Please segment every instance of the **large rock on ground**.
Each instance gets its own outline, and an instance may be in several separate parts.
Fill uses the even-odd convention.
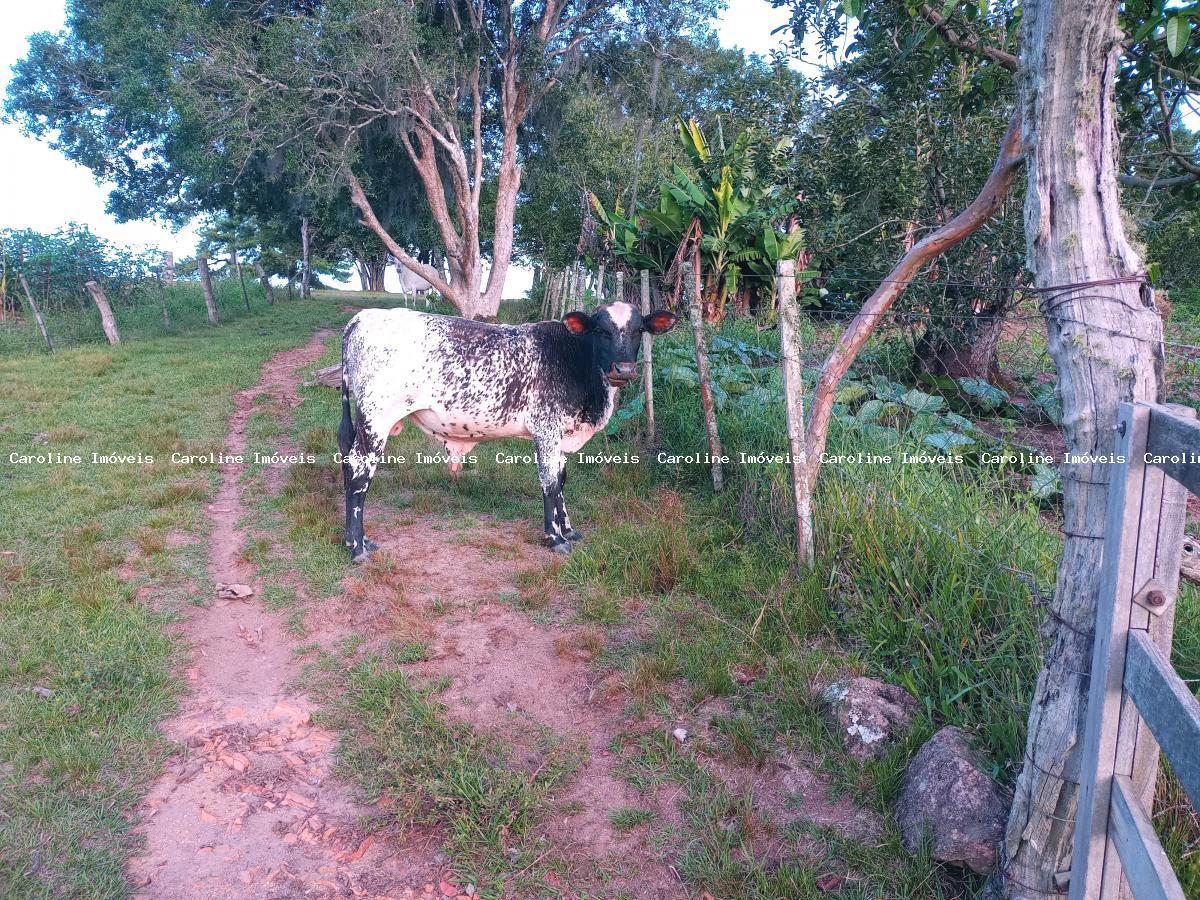
[[[848,753],[861,760],[883,757],[892,739],[907,729],[918,706],[917,701],[904,689],[865,677],[853,677],[831,683],[822,690],[822,699]]]
[[[911,853],[917,852],[927,833],[932,841],[932,855],[936,860],[967,867],[983,875],[992,872],[997,865],[998,849],[1006,821],[1009,799],[989,774],[991,768],[986,757],[974,748],[964,732],[953,726],[946,726],[923,745],[908,765],[895,812],[905,848]]]

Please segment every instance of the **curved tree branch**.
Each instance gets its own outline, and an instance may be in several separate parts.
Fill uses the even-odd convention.
[[[348,170],[347,175],[352,201],[362,214],[362,223],[376,234],[391,254],[408,269],[419,275],[445,296],[452,296],[453,292],[450,286],[435,268],[419,261],[412,257],[396,242],[379,221],[356,175]]]
[[[992,59],[1009,70],[1016,71],[1018,66],[1017,58],[1013,55],[997,48],[984,44],[974,35],[961,36],[951,26],[948,19],[925,3],[919,9],[921,16],[927,20],[949,45],[961,51]]]
[[[811,491],[819,472],[838,384],[847,373],[863,346],[880,323],[883,316],[917,274],[925,265],[975,232],[994,214],[1011,189],[1014,179],[1024,160],[1021,138],[1021,113],[1019,107],[1012,115],[1008,130],[991,174],[979,194],[971,204],[947,223],[928,235],[909,250],[865,303],[841,337],[824,364],[815,389],[806,439],[808,452],[807,485]]]

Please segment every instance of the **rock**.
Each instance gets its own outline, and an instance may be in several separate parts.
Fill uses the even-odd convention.
[[[982,874],[992,873],[997,864],[999,842],[1002,838],[1010,800],[989,774],[991,767],[986,757],[972,746],[966,734],[955,726],[945,726],[922,746],[907,767],[895,812],[905,849],[916,854],[927,833],[931,839],[933,859],[966,867]]]
[[[249,585],[238,583],[228,584],[222,583],[218,583],[216,587],[218,599],[236,600],[246,599],[254,594],[254,589]]]
[[[687,740],[688,734],[687,730],[681,727],[679,727],[674,729],[672,733],[674,738],[681,744]]]
[[[821,696],[848,752],[860,760],[883,757],[892,739],[907,729],[918,706],[917,701],[904,689],[865,677],[854,677],[832,682],[822,690]]]

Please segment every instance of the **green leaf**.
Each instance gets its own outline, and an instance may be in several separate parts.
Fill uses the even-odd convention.
[[[975,443],[973,438],[951,431],[947,431],[926,435],[923,439],[924,443],[946,453],[951,453],[959,448],[969,446]]]
[[[849,383],[838,390],[835,396],[835,402],[847,404],[851,404],[867,396],[869,392],[864,386],[854,383]]]
[[[1171,56],[1177,56],[1186,48],[1190,37],[1191,24],[1185,16],[1177,15],[1167,20],[1165,31],[1167,48]]]
[[[960,388],[985,412],[992,412],[1009,400],[1008,393],[984,380],[976,378],[961,378],[956,381]]]
[[[1035,466],[1035,473],[1031,482],[1031,492],[1035,498],[1042,500],[1050,499],[1062,491],[1061,480],[1057,470],[1051,466],[1038,462]]]
[[[945,403],[944,398],[925,393],[914,388],[909,390],[899,399],[901,403],[918,413],[932,413],[938,411]]]

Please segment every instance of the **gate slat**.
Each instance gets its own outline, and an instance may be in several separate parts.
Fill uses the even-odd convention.
[[[1200,728],[1200,703],[1144,632],[1136,631],[1130,633],[1123,686],[1133,698],[1139,712],[1172,765],[1194,808],[1200,809]]]
[[[1195,420],[1182,417],[1161,406],[1151,405],[1151,413],[1145,453],[1169,460],[1160,462],[1155,460],[1152,464],[1163,470],[1169,476],[1184,485],[1191,493],[1200,495],[1200,462],[1191,461],[1200,456],[1200,424]]]
[[[1117,774],[1113,781],[1110,836],[1118,851],[1126,879],[1131,887],[1137,900],[1186,900],[1183,890],[1150,822],[1141,806],[1132,782],[1127,776]]]

